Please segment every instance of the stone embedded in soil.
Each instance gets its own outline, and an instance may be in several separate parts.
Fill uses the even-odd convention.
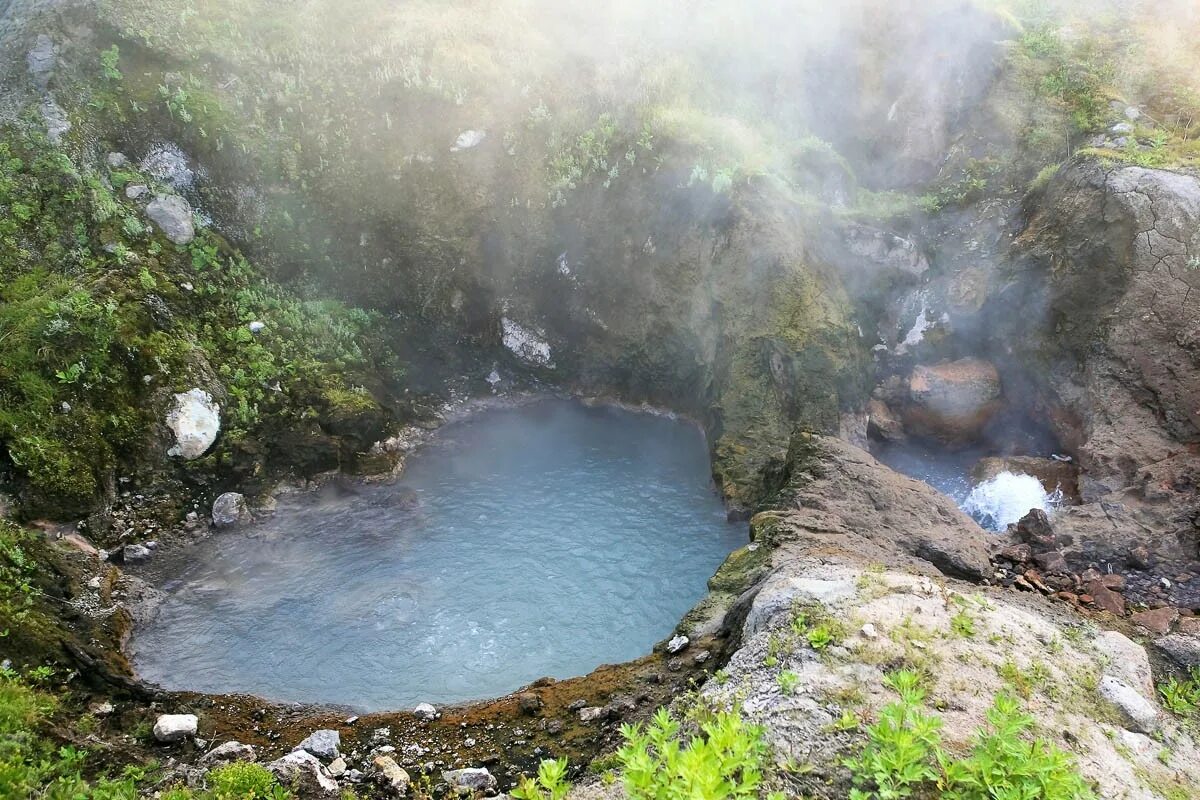
[[[1150,734],[1159,728],[1159,717],[1158,710],[1154,703],[1126,683],[1111,676],[1105,676],[1100,680],[1099,689],[1101,696],[1112,704],[1121,713],[1125,727],[1140,733]]]
[[[314,732],[307,737],[296,746],[297,751],[303,750],[325,761],[331,761],[339,756],[340,735],[338,731],[330,729],[322,729]]]
[[[467,768],[443,772],[442,776],[444,781],[455,791],[487,792],[494,792],[497,786],[497,779],[485,768]]]
[[[220,408],[209,393],[199,388],[194,388],[186,392],[174,395],[174,405],[167,415],[165,422],[175,435],[176,444],[168,450],[168,455],[177,456],[190,460],[198,458],[204,454],[215,441],[220,429]]]
[[[680,652],[688,646],[690,642],[688,636],[678,635],[669,640],[665,650],[670,654],[676,654]]]
[[[518,695],[518,703],[520,711],[524,714],[529,715],[535,715],[543,708],[543,702],[540,696],[533,692],[525,692]]]
[[[579,715],[581,722],[588,723],[598,720],[603,719],[605,715],[605,709],[602,707],[586,707],[579,709]]]
[[[1101,581],[1093,581],[1086,586],[1087,593],[1091,598],[1091,602],[1099,608],[1119,617],[1125,614],[1125,600],[1121,595],[1103,585]]]
[[[410,784],[410,775],[398,765],[394,759],[389,756],[384,755],[374,758],[372,764],[375,771],[375,777],[376,783],[386,790],[398,796],[403,795],[407,792]]]
[[[1179,611],[1170,607],[1165,607],[1157,609],[1132,614],[1131,619],[1135,624],[1153,633],[1161,635],[1169,633],[1173,625],[1179,618]]]
[[[228,741],[217,746],[200,757],[199,764],[206,766],[237,761],[254,761],[256,757],[255,748],[251,745],[235,741]]]
[[[1154,643],[1155,647],[1179,666],[1186,669],[1200,667],[1200,636],[1193,634],[1175,633],[1157,638]]]
[[[427,720],[432,720],[436,718],[438,713],[436,709],[432,704],[426,703],[420,703],[414,708],[413,713],[418,719]]]
[[[282,783],[295,786],[299,791],[300,796],[330,794],[336,793],[339,788],[338,783],[316,757],[306,751],[296,750],[267,765],[267,769],[271,771]]]
[[[1045,553],[1034,554],[1033,559],[1043,573],[1050,574],[1060,574],[1069,572],[1069,567],[1063,554],[1057,550],[1053,550]]]
[[[196,735],[198,728],[198,718],[192,714],[166,714],[158,717],[153,728],[153,733],[156,740],[165,743],[178,742]]]
[[[185,199],[177,195],[161,195],[155,197],[146,207],[146,214],[171,242],[180,245],[186,245],[194,239],[195,233],[192,208]]]
[[[129,564],[134,564],[143,563],[151,558],[151,553],[150,549],[140,544],[125,545],[122,551],[122,555],[124,563]]]

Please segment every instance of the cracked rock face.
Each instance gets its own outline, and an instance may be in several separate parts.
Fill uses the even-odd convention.
[[[1194,486],[1200,485],[1200,457],[1193,452],[1200,441],[1200,272],[1200,180],[1192,175],[1130,166],[1110,167],[1085,159],[1064,169],[1033,208],[1026,228],[1017,239],[1007,288],[990,302],[996,338],[1014,344],[1013,360],[1047,365],[1037,377],[1032,410],[1052,423],[1067,447],[1075,451],[1083,473],[1078,490],[1085,505],[1068,511],[1056,524],[1058,531],[1073,538],[1077,552],[1100,564],[1142,545],[1149,556],[1140,565],[1172,580],[1197,559],[1195,519],[1200,507]],[[1172,586],[1161,599],[1175,606],[1200,602],[1200,589]]]

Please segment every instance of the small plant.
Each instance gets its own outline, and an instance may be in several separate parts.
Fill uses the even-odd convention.
[[[519,800],[563,800],[571,789],[571,785],[566,779],[568,763],[566,757],[555,760],[547,759],[540,763],[536,777],[532,778],[522,776],[517,788],[511,791],[511,796]]]
[[[791,670],[783,670],[777,677],[778,684],[782,692],[786,695],[791,695],[795,693],[799,683],[799,675]]]
[[[665,800],[669,798],[721,798],[730,800],[755,798],[762,781],[767,752],[763,728],[745,722],[738,713],[721,711],[711,715],[690,738],[683,737],[679,724],[666,709],[659,709],[649,726],[625,725],[621,731],[626,743],[617,751],[626,793],[631,800]]]
[[[951,628],[954,634],[962,638],[973,638],[976,633],[973,619],[965,610],[961,610],[951,618]]]
[[[108,49],[101,51],[100,55],[101,69],[101,74],[104,79],[111,81],[120,81],[123,77],[118,67],[120,56],[120,51],[118,46],[115,44]]]
[[[1200,667],[1191,667],[1187,678],[1181,681],[1172,675],[1166,682],[1158,684],[1158,690],[1164,704],[1170,711],[1178,716],[1188,716],[1196,713],[1200,706]]]
[[[920,709],[926,694],[920,685],[920,675],[911,671],[901,671],[890,674],[886,681],[900,696],[899,701],[891,703],[882,710],[879,721],[867,728],[868,743],[861,755],[845,763],[852,770],[855,788],[851,790],[851,800],[906,798],[912,796],[919,787],[934,782],[938,776],[936,767],[940,738],[941,721]]]

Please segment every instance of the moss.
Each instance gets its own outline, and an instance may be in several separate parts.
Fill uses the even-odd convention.
[[[756,542],[735,550],[728,556],[708,582],[708,586],[711,591],[737,595],[752,585],[768,570],[771,557],[769,547]]]

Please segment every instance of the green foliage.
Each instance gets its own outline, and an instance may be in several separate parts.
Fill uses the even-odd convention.
[[[951,629],[954,634],[962,638],[973,638],[976,632],[973,619],[964,609],[957,612],[951,619]]]
[[[27,547],[34,534],[7,520],[0,519],[0,639],[11,633],[10,626],[21,624],[33,609],[36,591],[33,582],[36,567],[33,558],[28,554]]]
[[[136,800],[139,770],[129,769],[119,778],[87,781],[81,775],[88,754],[70,746],[57,746],[38,732],[47,723],[56,706],[51,697],[28,686],[11,671],[1,671],[0,676],[0,797],[9,798],[37,797],[42,800]]]
[[[101,75],[105,80],[112,81],[119,81],[122,77],[119,67],[120,53],[118,45],[114,44],[109,48],[102,51],[100,55],[101,69]]]
[[[649,726],[627,725],[621,729],[625,742],[617,754],[627,795],[633,800],[718,800],[755,797],[762,782],[767,750],[761,727],[747,724],[737,712],[718,712],[700,724],[698,731],[688,739],[682,734],[680,725],[666,709],[659,709]]]
[[[1191,667],[1186,679],[1180,680],[1173,676],[1158,685],[1158,690],[1165,706],[1173,713],[1179,716],[1190,716],[1196,714],[1200,707],[1200,667]]]
[[[988,726],[977,732],[969,754],[958,760],[942,749],[940,720],[923,709],[925,693],[915,672],[901,671],[889,675],[888,684],[899,693],[899,699],[883,708],[878,721],[867,728],[868,740],[861,755],[847,761],[855,788],[851,791],[851,800],[897,800],[901,798],[937,796],[952,800],[1091,800],[1094,796],[1069,755],[1044,740],[1030,736],[1034,720],[1021,711],[1018,699],[1002,691],[987,714]]]
[[[566,778],[568,763],[566,758],[555,760],[543,760],[539,766],[537,776],[533,778],[521,777],[518,787],[509,793],[518,800],[563,800],[572,788]]]
[[[291,792],[278,785],[275,776],[262,765],[255,763],[237,762],[212,770],[208,777],[210,790],[204,797],[213,800],[288,800],[293,796]]]

